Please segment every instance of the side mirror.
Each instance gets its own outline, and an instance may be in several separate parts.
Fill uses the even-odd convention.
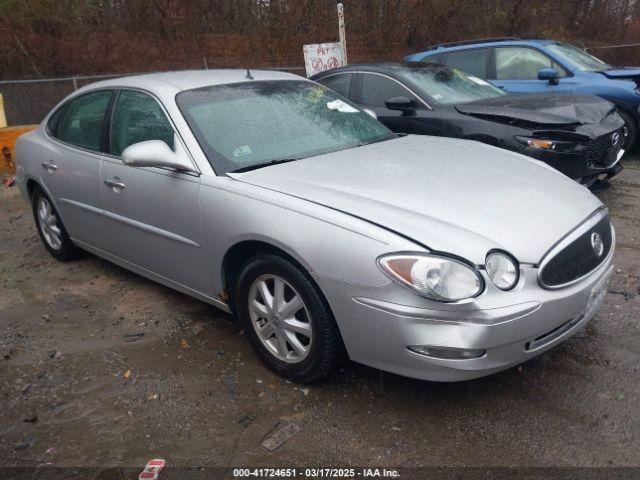
[[[396,110],[406,112],[414,112],[418,105],[416,101],[403,96],[399,96],[388,99],[385,103],[386,108],[392,110]]]
[[[377,114],[372,110],[367,108],[363,108],[363,111],[367,114],[373,118],[377,120],[378,118]]]
[[[181,171],[195,171],[193,166],[180,151],[174,152],[164,141],[158,140],[149,140],[130,145],[122,153],[122,161],[127,165],[137,167],[148,167],[169,168]],[[177,138],[174,144],[179,145]]]
[[[538,80],[547,80],[550,84],[555,85],[558,83],[558,73],[555,69],[551,68],[545,68],[538,71]]]

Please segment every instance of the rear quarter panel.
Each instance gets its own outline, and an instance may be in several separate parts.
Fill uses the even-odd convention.
[[[17,183],[25,199],[29,201],[27,186],[30,179],[38,183],[49,195],[46,185],[44,185],[40,177],[41,173],[38,167],[39,163],[44,159],[51,150],[42,126],[36,129],[20,136],[16,142],[15,149],[16,177]]]

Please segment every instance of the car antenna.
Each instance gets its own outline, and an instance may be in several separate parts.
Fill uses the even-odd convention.
[[[254,78],[251,74],[250,70],[247,67],[246,71],[246,75],[245,78],[251,80],[255,79]]]

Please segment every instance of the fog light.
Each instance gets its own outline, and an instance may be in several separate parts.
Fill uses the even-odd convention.
[[[519,279],[519,268],[515,260],[514,260],[507,254],[500,252],[492,252],[487,255],[485,264],[487,273],[489,277],[496,286],[502,290],[509,290],[515,287]]]
[[[464,349],[448,347],[440,347],[415,345],[407,347],[415,353],[434,358],[452,360],[459,360],[479,358],[485,355],[486,351],[485,349]]]

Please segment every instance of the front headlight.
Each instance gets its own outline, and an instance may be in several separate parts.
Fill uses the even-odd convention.
[[[515,260],[505,253],[499,252],[492,252],[487,255],[485,265],[488,276],[495,285],[502,290],[510,290],[518,283],[519,277],[519,268]]]
[[[444,302],[453,302],[477,296],[484,290],[484,282],[477,271],[463,262],[443,256],[428,254],[394,254],[380,257],[378,261],[381,268],[391,279],[409,288],[420,295],[433,300]]]
[[[556,150],[556,142],[551,140],[534,138],[520,137],[515,137],[522,143],[524,143],[531,147],[538,149],[545,150]]]
[[[554,139],[546,139],[522,136],[517,136],[514,138],[521,143],[538,150],[557,151],[570,151],[576,149],[580,145],[578,141]]]

